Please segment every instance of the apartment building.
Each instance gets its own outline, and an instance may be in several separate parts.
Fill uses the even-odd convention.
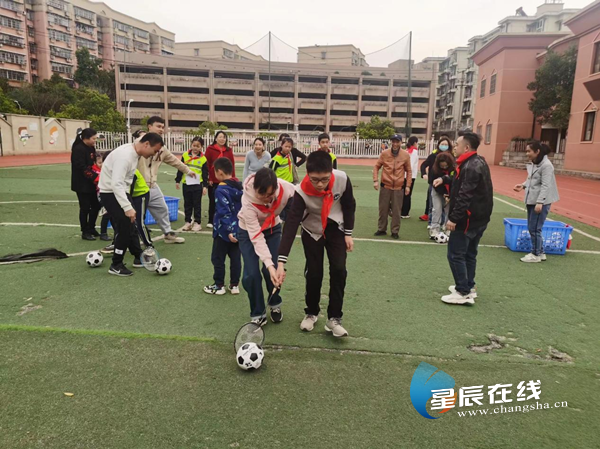
[[[562,0],[545,0],[545,2],[537,8],[535,14],[530,16],[520,7],[514,14],[499,21],[498,26],[483,35],[475,36],[468,40],[466,68],[456,68],[459,72],[456,79],[456,84],[464,89],[462,99],[456,99],[459,103],[452,103],[452,110],[448,108],[448,95],[449,91],[443,82],[450,84],[450,80],[442,76],[444,71],[451,76],[452,66],[450,55],[453,51],[458,51],[457,60],[464,66],[463,54],[465,46],[450,50],[446,61],[440,71],[440,78],[438,92],[436,99],[436,107],[435,130],[437,135],[443,133],[454,136],[457,129],[464,127],[475,128],[474,119],[477,100],[476,91],[478,87],[479,71],[473,60],[473,56],[499,35],[509,34],[550,33],[568,33],[569,29],[565,23],[579,11],[578,9],[565,9]],[[455,94],[459,91],[457,87]]]
[[[205,121],[214,121],[234,129],[320,131],[353,134],[359,121],[368,121],[375,115],[390,119],[399,130],[404,129],[408,116],[408,71],[385,68],[372,69],[374,75],[366,76],[362,67],[342,66],[319,66],[297,63],[272,63],[269,83],[268,62],[215,59],[201,59],[132,54],[126,63],[117,63],[117,95],[119,107],[125,113],[128,100],[132,100],[130,113],[133,125],[138,124],[145,115],[162,115],[167,121],[167,126],[175,131],[193,128]],[[423,138],[431,136],[438,64],[434,61],[425,61],[413,66],[412,79],[411,125],[413,133]]]
[[[253,54],[243,49],[235,44],[231,44],[221,40],[215,41],[183,42],[175,42],[175,55],[179,56],[194,57],[199,57],[209,59],[239,60],[244,61],[262,61],[266,60],[262,56]]]
[[[103,59],[107,68],[114,63],[116,52],[161,55],[174,55],[174,33],[164,30],[155,23],[147,23],[117,12],[104,3],[84,0],[0,0],[0,77],[5,78],[17,85],[21,82],[34,82],[49,78],[55,73],[70,81],[76,69],[75,51],[83,47],[88,48],[91,54]]]
[[[346,45],[318,45],[302,47],[298,47],[298,63],[303,64],[327,65],[332,66],[351,66],[368,67],[365,56],[360,49],[353,45],[348,44]]]

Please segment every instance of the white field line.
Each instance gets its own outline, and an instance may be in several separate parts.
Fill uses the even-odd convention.
[[[511,203],[498,197],[494,196],[494,200],[495,199],[516,209],[527,212],[526,211],[526,209]],[[579,234],[594,240],[600,242],[600,238],[597,237],[589,234],[576,228],[573,228],[573,231],[578,233]]]
[[[354,242],[366,242],[390,244],[403,245],[439,246],[442,246],[433,242],[411,241],[399,241],[379,239],[358,238],[354,238]],[[78,228],[80,225],[62,224],[36,223],[14,223],[0,222],[0,226],[33,226],[31,227],[41,226]],[[585,254],[600,255],[600,251],[582,250],[567,250],[567,252]],[[478,246],[483,248],[506,249],[507,246],[482,244]],[[212,231],[202,231],[198,232],[191,232],[185,234],[192,234],[212,236]],[[68,256],[74,256],[87,255],[90,251],[70,254]],[[154,242],[164,239],[163,235],[153,238]],[[176,232],[180,232],[181,228],[176,230]],[[300,235],[295,237],[299,239]]]
[[[29,204],[48,203],[78,203],[78,201],[64,200],[49,200],[47,201],[10,201],[0,202],[0,204]]]

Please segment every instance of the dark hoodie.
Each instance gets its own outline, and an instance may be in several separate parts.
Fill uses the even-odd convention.
[[[235,178],[231,178],[218,184],[215,191],[215,200],[216,206],[213,224],[213,238],[219,237],[228,242],[230,241],[229,234],[233,234],[236,239],[238,236],[239,225],[238,214],[241,208],[241,200],[243,193],[243,185]]]

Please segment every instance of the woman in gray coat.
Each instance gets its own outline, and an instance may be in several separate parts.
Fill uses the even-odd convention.
[[[525,183],[516,185],[513,190],[519,192],[525,189],[525,201],[527,209],[528,223],[528,229],[531,237],[532,251],[520,260],[524,263],[538,263],[546,260],[543,244],[542,229],[552,203],[557,202],[559,197],[553,165],[547,157],[551,149],[538,141],[531,141],[526,148],[527,156],[530,162],[527,166],[528,177]]]

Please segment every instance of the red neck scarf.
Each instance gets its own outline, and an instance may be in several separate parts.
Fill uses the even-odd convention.
[[[215,145],[216,149],[219,151],[219,155],[218,158],[224,157],[223,156],[226,151],[227,151],[227,147],[221,147],[220,145],[216,144]]]
[[[323,230],[323,235],[325,238],[325,231],[327,224],[327,220],[334,201],[332,190],[332,186],[334,185],[335,179],[334,173],[332,171],[330,181],[326,189],[322,191],[317,191],[310,181],[308,175],[305,176],[301,184],[301,188],[303,192],[310,196],[323,197],[323,205],[321,211],[321,218]]]
[[[409,147],[407,150],[408,153],[411,154],[418,148],[415,146],[411,146],[413,147]]]
[[[277,154],[279,156],[284,157],[288,159],[288,167],[291,172],[292,169],[292,163],[291,159],[290,154],[289,152],[287,156],[286,154],[285,157],[281,152],[280,150]]]
[[[279,189],[279,193],[276,200],[270,206],[266,206],[261,204],[252,203],[258,210],[264,213],[267,213],[268,215],[263,224],[260,230],[252,239],[253,240],[257,238],[265,229],[273,228],[275,224],[275,212],[281,204],[283,196],[284,190],[280,185]]]
[[[475,151],[468,151],[460,156],[457,160],[457,165],[456,169],[457,177],[458,177],[460,173],[461,165],[467,160],[473,156],[477,154],[477,152]]]

